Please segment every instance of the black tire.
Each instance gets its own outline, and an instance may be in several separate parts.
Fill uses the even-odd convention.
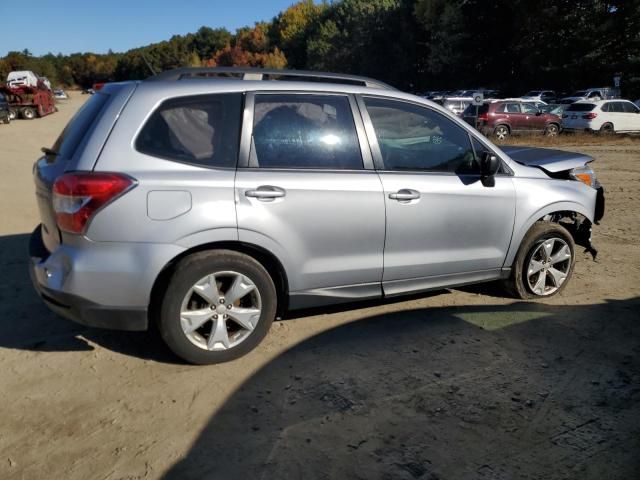
[[[3,119],[3,123],[6,124],[10,124],[11,120],[10,116],[7,114]]]
[[[499,125],[495,127],[494,132],[493,132],[495,137],[501,140],[503,140],[507,138],[510,134],[510,130],[508,126],[506,125]]]
[[[556,223],[541,221],[533,225],[524,237],[522,241],[512,268],[510,277],[503,282],[506,289],[513,297],[523,299],[542,299],[551,297],[561,292],[569,282],[574,269],[575,259],[575,243],[570,233],[563,227]],[[538,294],[533,291],[529,284],[527,276],[527,268],[534,254],[543,242],[552,238],[558,238],[564,241],[570,250],[571,258],[567,260],[566,269],[566,277],[562,284],[558,287],[552,293]]]
[[[556,124],[550,123],[546,128],[544,134],[549,137],[554,137],[558,135],[560,130],[558,125]]]
[[[10,120],[14,120],[17,119],[18,115],[17,109],[11,108],[9,110],[9,116]]]
[[[25,107],[21,109],[21,116],[23,119],[30,120],[36,118],[37,114],[36,110],[34,108],[30,107]]]
[[[611,135],[615,133],[614,127],[612,123],[608,122],[601,126],[599,133],[602,135]]]
[[[266,335],[275,317],[277,305],[277,293],[270,275],[262,265],[249,256],[231,250],[216,250],[194,254],[182,260],[177,266],[166,288],[157,320],[160,333],[166,344],[176,355],[190,363],[197,364],[211,364],[229,361],[245,355],[257,346]],[[191,288],[201,279],[213,273],[225,271],[237,272],[247,277],[255,284],[261,299],[261,312],[255,328],[238,345],[217,351],[207,350],[194,344],[183,330],[181,324],[181,309],[183,300]]]

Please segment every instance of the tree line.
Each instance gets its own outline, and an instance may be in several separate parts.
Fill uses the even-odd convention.
[[[614,75],[621,74],[623,94],[634,99],[640,95],[640,0],[548,0],[544,3],[524,0],[341,0],[320,3],[304,0],[294,4],[269,21],[242,28],[233,33],[223,28],[201,27],[198,31],[120,53],[81,53],[34,56],[27,50],[9,53],[0,60],[0,75],[3,79],[10,70],[32,70],[50,79],[55,85],[89,87],[95,82],[143,79],[151,75],[146,60],[158,71],[185,66],[247,66],[320,70],[359,74],[377,78],[404,90],[415,91],[462,88],[496,88],[514,95],[533,88],[570,90],[582,87],[612,85]]]

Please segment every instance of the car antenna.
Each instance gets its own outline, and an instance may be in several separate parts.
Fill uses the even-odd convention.
[[[141,55],[144,61],[154,77],[157,73],[151,64],[146,57],[144,53],[141,53]]]

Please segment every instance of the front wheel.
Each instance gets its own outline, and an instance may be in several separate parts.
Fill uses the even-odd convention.
[[[558,125],[554,124],[550,124],[546,127],[545,134],[548,137],[553,137],[557,136],[559,132],[559,128]]]
[[[548,222],[537,222],[524,237],[512,268],[511,276],[506,282],[507,290],[516,297],[523,299],[530,299],[550,297],[559,293],[567,285],[572,274],[575,261],[575,245],[573,239],[568,231],[560,225]]]
[[[10,108],[9,111],[9,116],[10,120],[15,120],[17,117],[17,112],[14,108]]]
[[[240,357],[255,348],[266,335],[274,319],[277,305],[277,295],[272,279],[263,266],[250,257],[233,251],[218,250],[193,254],[179,263],[167,287],[159,317],[159,329],[163,339],[174,353],[186,361],[196,364],[208,364],[224,362]]]

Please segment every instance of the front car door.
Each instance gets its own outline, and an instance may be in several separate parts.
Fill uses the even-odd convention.
[[[624,119],[625,126],[625,130],[630,131],[636,132],[640,131],[640,109],[636,105],[629,101],[621,102],[622,104]]]
[[[387,98],[367,96],[359,99],[372,152],[383,184],[387,215],[383,281],[384,293],[390,295],[495,278],[500,276],[512,235],[515,207],[515,193],[510,173],[506,168],[490,182],[483,180],[478,173],[477,160],[480,151],[488,148],[455,121],[427,106]]]
[[[521,126],[522,130],[544,131],[546,126],[546,116],[540,114],[540,112],[536,105],[532,103],[523,103],[520,105],[522,112],[523,116]]]
[[[349,300],[380,296],[384,246],[385,208],[381,183],[373,167],[369,148],[365,139],[362,122],[353,97],[341,94],[317,93],[285,93],[277,92],[247,93],[239,166],[235,182],[239,241],[267,248],[280,259],[287,273],[291,308],[333,303],[338,299]]]

